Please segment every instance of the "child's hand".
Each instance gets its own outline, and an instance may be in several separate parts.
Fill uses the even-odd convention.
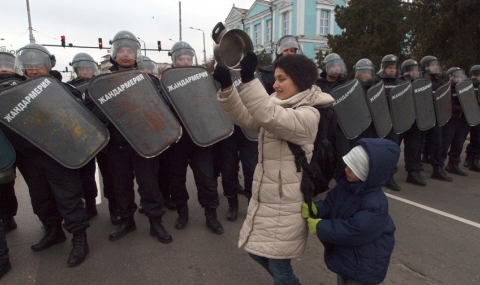
[[[302,204],[302,206],[301,213],[303,218],[307,219],[307,218],[311,217],[310,213],[309,212],[308,203],[307,205],[304,201]],[[312,205],[312,210],[315,215],[315,219],[318,211],[317,208],[313,202],[312,201],[311,207]]]
[[[321,219],[319,218],[312,218],[308,217],[307,220],[309,231],[312,235],[316,235],[317,234],[317,230],[316,228],[319,221],[321,221]]]

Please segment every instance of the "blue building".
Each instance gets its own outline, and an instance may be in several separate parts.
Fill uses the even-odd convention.
[[[292,35],[297,36],[303,52],[308,58],[315,59],[315,54],[319,51],[325,52],[330,50],[327,44],[327,40],[326,36],[329,34],[336,35],[342,33],[335,21],[334,10],[336,5],[343,6],[348,5],[349,0],[255,0],[249,9],[244,9],[233,6],[225,21],[225,25],[227,29],[242,29],[249,35],[252,40],[254,46],[255,52],[259,53],[265,50],[266,54],[275,51],[277,41],[284,35]]]

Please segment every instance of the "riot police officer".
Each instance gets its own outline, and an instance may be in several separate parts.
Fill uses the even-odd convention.
[[[41,251],[66,240],[66,237],[62,229],[62,220],[64,220],[64,228],[69,232],[73,233],[72,243],[73,247],[68,260],[67,265],[71,267],[81,264],[90,250],[87,241],[86,230],[89,226],[82,198],[82,184],[79,170],[66,168],[32,144],[21,147],[14,146],[23,153],[25,173],[25,179],[29,189],[33,210],[45,227],[45,235],[39,242],[32,245],[31,249],[36,252]],[[38,44],[29,44],[18,50],[15,66],[24,72],[25,76],[30,79],[49,74],[54,64],[53,57],[46,48]],[[80,92],[68,84],[62,84],[77,98],[81,97]]]
[[[420,131],[416,123],[415,123],[403,134],[404,142],[404,152],[405,168],[408,174],[406,182],[420,186],[425,186],[427,185],[420,173],[422,168],[421,155],[424,137],[424,132]],[[420,67],[417,61],[411,59],[407,59],[401,65],[401,73],[400,78],[406,81],[412,82],[420,76]]]
[[[14,218],[18,209],[18,203],[16,198],[14,184],[15,186],[15,178],[11,181],[0,184],[0,218],[3,222],[5,227],[5,234],[18,227]],[[13,54],[6,52],[0,52],[0,90],[17,84],[26,78],[20,75],[21,71],[15,72],[15,57]],[[15,164],[20,168],[23,175],[24,173],[21,161],[21,154],[17,154],[17,159]]]
[[[159,74],[158,69],[155,62],[153,60],[146,56],[141,56],[141,61],[140,59],[137,63],[139,71],[140,70],[158,77]]]
[[[316,82],[316,85],[320,87],[323,92],[329,93],[336,87],[346,83],[347,81],[347,70],[343,60],[337,53],[331,53],[326,56],[322,62],[322,67],[323,69],[319,77]],[[337,164],[335,173],[337,174],[343,172],[346,166],[343,161],[342,157],[347,154],[350,149],[350,142],[344,134],[337,120],[337,115],[333,110],[333,120],[335,122],[328,131],[330,133],[329,138],[330,143],[334,146],[335,151],[337,152],[337,156],[336,160]]]
[[[443,169],[444,164],[441,157],[442,155],[442,128],[436,124],[435,126],[426,131],[424,148],[428,153],[433,168],[433,172],[430,178],[436,179],[441,181],[452,182],[453,178],[447,176]],[[439,60],[435,57],[429,55],[422,58],[420,62],[421,73],[423,77],[431,80],[432,84],[432,92],[436,91],[441,86],[446,83],[440,78],[442,72]]]
[[[85,98],[84,92],[89,82],[94,76],[98,75],[98,65],[88,53],[77,53],[70,64],[73,68],[73,79],[68,82],[66,82],[78,88],[83,94],[82,95],[83,102]],[[84,166],[80,168],[83,192],[83,197],[85,201],[85,206],[88,218],[90,219],[98,214],[96,207],[96,197],[98,193],[97,185],[95,179],[95,172],[96,170],[95,159],[92,159]],[[108,174],[103,178],[104,184],[108,184]],[[101,172],[103,177],[105,171]],[[80,87],[84,86],[84,88]]]
[[[158,175],[159,157],[145,158],[139,155],[115,126],[111,123],[103,112],[94,104],[92,100],[87,100],[87,107],[101,120],[105,123],[109,123],[108,127],[111,137],[109,143],[106,148],[110,169],[113,176],[114,189],[117,209],[117,213],[122,219],[120,225],[109,236],[110,241],[115,241],[120,239],[132,231],[136,230],[136,225],[134,219],[134,214],[137,209],[135,201],[134,179],[136,179],[138,186],[138,191],[141,197],[142,205],[146,215],[149,219],[150,227],[150,234],[155,237],[162,243],[169,243],[173,241],[172,237],[166,230],[162,224],[162,217],[166,212],[162,197],[158,184]],[[112,55],[110,60],[113,65],[110,69],[113,73],[120,70],[128,70],[137,67],[137,61],[141,60],[141,46],[134,34],[128,31],[120,31],[114,37],[112,41]],[[153,82],[158,82],[153,79],[154,75],[149,75]],[[161,89],[158,85],[156,89]]]
[[[470,142],[466,148],[466,157],[465,166],[471,170],[476,172],[480,172],[480,124],[477,125],[470,128]],[[473,83],[474,89],[478,99],[480,98],[479,95],[478,89],[480,82],[480,65],[475,65],[470,68],[469,75]],[[479,103],[480,105],[480,99]]]
[[[185,228],[189,219],[189,211],[187,202],[189,198],[188,192],[186,186],[187,167],[190,166],[194,175],[195,183],[197,187],[198,200],[200,204],[204,209],[206,218],[206,224],[209,229],[216,234],[222,234],[224,230],[217,218],[216,208],[219,204],[216,179],[214,177],[214,169],[213,162],[212,147],[200,147],[194,143],[188,132],[184,132],[181,138],[178,142],[171,145],[170,152],[170,169],[171,177],[169,184],[172,203],[176,205],[178,216],[175,222],[175,229],[181,229]],[[186,67],[194,65],[197,63],[195,51],[187,42],[179,41],[173,45],[169,54],[171,57],[173,67]],[[178,117],[178,115],[172,108],[172,112]],[[182,123],[182,128],[186,128]]]
[[[9,252],[9,250],[7,246],[7,242],[5,236],[5,228],[4,230],[5,225],[0,218],[0,281],[4,275],[9,271],[11,270],[11,264],[9,260],[8,250]]]
[[[275,51],[276,58],[287,55],[292,54],[298,54],[296,53],[303,54],[299,43],[297,37],[290,35],[285,35],[279,39],[276,45],[278,47]],[[273,85],[275,82],[273,65],[274,64],[262,67],[259,70],[259,76],[264,85],[267,92],[270,95],[275,92]]]
[[[451,118],[442,128],[442,151],[441,156],[442,162],[445,162],[448,154],[448,164],[445,168],[445,171],[456,175],[467,176],[467,173],[460,169],[459,165],[460,161],[460,155],[462,151],[464,143],[468,135],[470,128],[469,124],[467,122],[458,97],[458,94],[455,88],[456,84],[467,79],[464,71],[458,67],[453,67],[447,70],[447,75],[448,79],[451,83],[452,109],[452,114]]]

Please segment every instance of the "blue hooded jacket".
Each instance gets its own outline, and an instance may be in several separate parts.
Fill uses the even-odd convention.
[[[337,185],[330,190],[325,200],[316,202],[318,210],[317,216],[322,219],[317,225],[317,236],[325,247],[324,261],[330,270],[349,279],[369,284],[379,284],[385,279],[395,241],[394,236],[395,226],[388,212],[388,200],[382,189],[397,163],[400,152],[400,147],[388,139],[361,139],[356,143],[364,148],[369,157],[369,171],[366,181],[358,183],[349,183],[344,172],[340,174]]]

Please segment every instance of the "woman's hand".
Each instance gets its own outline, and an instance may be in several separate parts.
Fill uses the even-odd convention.
[[[248,52],[246,56],[244,57],[240,63],[241,67],[242,67],[241,71],[241,75],[242,83],[246,83],[252,81],[254,78],[254,73],[258,64],[258,59],[255,53],[252,52]]]
[[[217,64],[214,71],[213,76],[216,81],[219,82],[220,85],[222,89],[222,91],[225,89],[229,89],[232,85],[232,81],[230,73],[230,71],[224,68]]]

